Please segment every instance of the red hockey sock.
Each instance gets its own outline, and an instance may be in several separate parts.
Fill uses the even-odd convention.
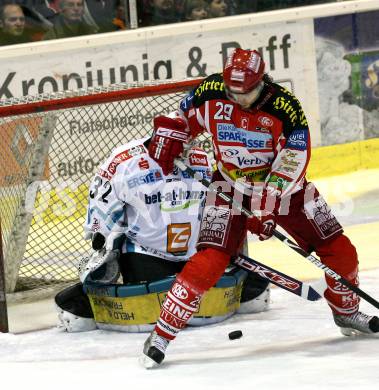
[[[160,316],[155,327],[155,331],[160,335],[170,340],[174,339],[180,330],[184,328],[189,320],[199,307],[201,298],[205,292],[217,282],[223,273],[230,260],[230,256],[223,252],[210,248],[204,250],[196,253],[189,261],[177,277],[166,298],[162,305]]]
[[[184,328],[191,317],[198,309],[201,298],[204,292],[203,290],[199,290],[178,276],[168,293],[167,296],[162,305],[160,316],[155,327],[155,331],[161,336],[165,337],[166,339],[173,340],[180,330]]]
[[[322,262],[354,285],[358,287],[358,260],[355,248],[346,236],[342,235],[331,242],[317,249],[316,252],[319,256]],[[337,314],[350,315],[358,311],[360,299],[355,293],[331,277],[326,275],[327,289],[324,295],[333,312]]]
[[[206,248],[192,256],[183,269],[180,274],[183,279],[188,281],[197,288],[206,291],[212,287],[220,278],[228,265],[230,261],[230,255],[214,248]]]

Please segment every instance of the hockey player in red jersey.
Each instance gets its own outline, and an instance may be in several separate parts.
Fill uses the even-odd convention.
[[[277,224],[285,229],[304,250],[315,252],[324,264],[333,269],[354,285],[358,285],[358,260],[355,248],[343,233],[343,229],[314,185],[306,180],[305,175],[310,157],[310,134],[307,120],[299,102],[289,91],[277,84],[264,72],[265,64],[259,52],[237,49],[228,57],[222,74],[214,74],[209,76],[183,100],[177,113],[179,124],[184,119],[187,123],[186,129],[182,131],[180,125],[169,128],[157,128],[149,147],[149,155],[155,159],[166,173],[174,168],[174,159],[182,154],[184,140],[192,139],[204,132],[212,134],[218,169],[211,179],[226,192],[260,216],[247,218],[231,208],[226,202],[212,193],[208,193],[198,240],[197,251],[178,275],[162,306],[160,317],[154,330],[145,343],[141,362],[148,368],[159,365],[163,361],[167,346],[185,326],[191,316],[197,309],[202,296],[219,278],[232,257],[237,254],[248,230],[258,235],[260,240],[270,239]],[[325,297],[332,311],[334,320],[344,334],[348,335],[354,332],[375,333],[379,331],[379,319],[375,316],[368,316],[359,311],[359,297],[332,278],[325,274],[327,285]]]

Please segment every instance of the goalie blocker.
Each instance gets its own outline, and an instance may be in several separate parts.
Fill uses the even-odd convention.
[[[55,300],[58,313],[59,326],[68,332],[79,332],[100,329],[115,330],[127,332],[146,332],[152,330],[159,315],[162,303],[174,280],[175,275],[184,267],[185,262],[171,262],[149,255],[137,253],[126,253],[121,255],[118,262],[124,284],[117,284],[115,279],[112,283],[102,284],[104,274],[108,276],[107,267],[115,268],[114,264],[105,264],[91,274],[91,278],[83,284],[78,283],[63,290],[56,295]],[[232,266],[208,292],[203,299],[199,309],[190,322],[189,326],[200,326],[220,322],[228,318],[237,312],[244,313],[257,313],[268,309],[270,292],[267,280],[256,274],[248,273]]]

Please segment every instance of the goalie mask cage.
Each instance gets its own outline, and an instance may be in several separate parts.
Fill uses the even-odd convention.
[[[176,109],[181,98],[200,81],[186,80],[178,82],[150,85],[114,85],[104,88],[50,94],[6,100],[0,103],[0,129],[1,133],[0,154],[0,202],[1,236],[3,244],[6,292],[56,289],[63,284],[70,283],[78,280],[76,265],[79,258],[88,254],[91,244],[83,239],[83,225],[86,211],[88,186],[100,163],[107,158],[115,147],[151,134],[154,116],[167,113]]]

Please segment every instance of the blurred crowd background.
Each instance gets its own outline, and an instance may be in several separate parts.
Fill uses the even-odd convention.
[[[129,0],[0,0],[0,46],[38,41],[117,31],[131,28],[129,11],[130,7]],[[137,19],[132,27],[143,27],[221,17],[260,12],[295,7],[337,2],[342,0],[276,0],[172,0],[136,0],[136,7]]]

